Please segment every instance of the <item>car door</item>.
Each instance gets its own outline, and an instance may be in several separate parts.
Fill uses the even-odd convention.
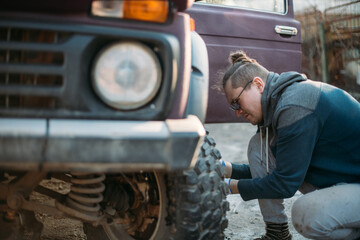
[[[301,42],[300,23],[294,19],[293,5],[292,0],[204,0],[195,2],[191,8],[187,11],[195,21],[195,29],[201,36],[206,43],[209,57],[209,71],[210,77],[208,107],[206,118],[206,123],[236,122],[245,120],[235,116],[234,112],[229,109],[226,99],[216,88],[224,73],[229,65],[229,53],[239,50],[245,51],[249,56],[254,58],[261,64],[271,71],[279,73],[285,71],[300,71],[301,67]]]

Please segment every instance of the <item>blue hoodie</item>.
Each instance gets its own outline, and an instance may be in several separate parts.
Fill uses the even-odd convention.
[[[276,169],[266,177],[253,179],[240,179],[238,183],[239,192],[244,200],[259,199],[272,199],[292,197],[304,181],[308,182],[319,188],[324,188],[339,183],[360,183],[360,103],[343,90],[324,83],[308,80],[298,73],[288,72],[280,75],[273,73],[269,74],[261,100],[263,115],[263,128],[270,128],[271,137],[269,141],[271,150],[276,159]],[[245,176],[250,176],[248,167],[242,169]]]

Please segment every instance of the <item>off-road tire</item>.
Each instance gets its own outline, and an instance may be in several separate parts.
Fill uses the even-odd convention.
[[[171,215],[176,215],[176,225],[177,233],[175,239],[224,239],[224,231],[228,224],[226,217],[226,211],[229,210],[229,204],[226,199],[228,189],[223,180],[225,174],[225,170],[218,160],[221,158],[220,152],[215,148],[215,142],[213,138],[209,137],[208,131],[201,149],[197,162],[194,168],[179,173],[174,179],[174,185],[171,192],[175,195],[169,197],[172,201],[171,205],[175,206]]]
[[[204,239],[202,240],[220,239],[224,239],[224,231],[228,224],[226,217],[226,213],[229,209],[229,204],[226,199],[228,189],[223,180],[225,174],[225,170],[218,160],[221,158],[220,152],[215,148],[215,142],[213,138],[209,137],[207,132],[202,145],[196,165],[192,168],[188,170],[169,173],[165,174],[157,173],[158,184],[160,187],[159,192],[162,196],[164,204],[160,208],[162,218],[158,220],[159,224],[151,239],[157,239],[161,240],[166,239],[179,240]],[[89,224],[84,224],[84,230],[88,240],[103,239],[109,239],[103,226],[94,227]],[[120,235],[118,239],[123,239]]]

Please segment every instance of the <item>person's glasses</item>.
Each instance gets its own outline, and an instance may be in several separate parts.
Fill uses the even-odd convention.
[[[247,82],[243,89],[237,97],[238,98],[236,98],[232,100],[230,105],[230,109],[234,111],[241,110],[241,107],[238,102],[240,98],[241,95],[246,88],[253,80],[249,80],[251,81]]]

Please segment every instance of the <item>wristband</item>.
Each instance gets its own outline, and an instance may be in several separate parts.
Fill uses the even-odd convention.
[[[230,188],[231,178],[226,178],[225,180],[224,178],[225,184],[226,182],[229,187],[229,190],[232,195],[231,186]]]
[[[225,167],[226,165],[225,166],[225,161],[223,159],[221,164]]]

